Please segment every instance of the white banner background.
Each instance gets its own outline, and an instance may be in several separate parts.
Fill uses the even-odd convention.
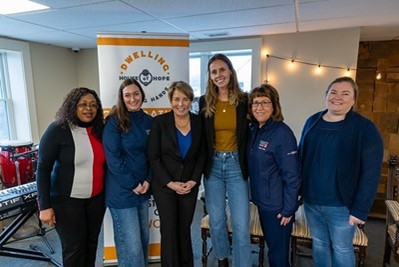
[[[167,95],[167,89],[172,82],[180,80],[189,82],[189,42],[187,34],[178,34],[128,33],[101,33],[97,34],[98,48],[99,71],[100,83],[100,94],[103,107],[106,115],[114,104],[116,104],[119,87],[123,80],[129,77],[133,77],[141,83],[146,95],[146,100],[143,105],[143,109],[153,116],[166,112],[170,110],[170,104]],[[160,223],[155,202],[152,197],[149,201],[150,239],[149,256],[150,260],[156,260],[160,258],[160,236],[159,229]],[[113,235],[113,230],[112,219],[107,209],[104,221],[104,259],[106,263],[116,262],[116,253]]]

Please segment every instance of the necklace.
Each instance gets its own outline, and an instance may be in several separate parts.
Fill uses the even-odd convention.
[[[227,110],[227,108],[229,104],[229,103],[227,100],[226,102],[222,101],[221,103],[222,107],[222,111],[224,114]]]
[[[189,118],[186,123],[183,125],[179,125],[175,120],[175,126],[178,128],[184,128],[188,126],[190,122]]]

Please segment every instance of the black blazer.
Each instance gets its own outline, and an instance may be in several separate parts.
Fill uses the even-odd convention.
[[[154,190],[162,190],[168,192],[175,192],[166,186],[170,181],[177,181],[186,182],[190,180],[196,181],[199,187],[206,155],[202,143],[202,133],[201,118],[197,115],[190,113],[190,117],[192,140],[190,147],[183,160],[180,153],[177,140],[176,130],[173,111],[169,112],[158,116],[154,118],[149,138],[148,151],[148,156],[153,172],[153,177],[151,185]]]
[[[242,174],[245,180],[248,178],[247,160],[246,152],[247,154],[247,146],[248,126],[249,122],[247,117],[248,107],[248,99],[246,94],[239,103],[236,109],[236,121],[237,129],[236,129],[238,149],[239,160]],[[206,118],[204,115],[205,111],[205,107],[206,101],[204,95],[200,97],[199,106],[200,113],[203,120],[204,136],[207,153],[207,158],[204,169],[204,176],[208,178],[212,166],[212,162],[214,151],[215,130],[214,127],[214,116]]]

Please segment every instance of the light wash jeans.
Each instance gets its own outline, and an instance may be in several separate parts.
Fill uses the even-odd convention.
[[[353,238],[357,225],[349,225],[349,210],[346,206],[336,207],[315,205],[306,203],[304,205],[305,214],[312,238],[313,242],[313,246],[312,250],[314,266],[327,267],[350,267],[355,266],[355,256],[353,246]]]
[[[249,202],[248,181],[243,179],[241,171],[237,152],[215,152],[213,159],[213,165],[209,177],[204,179],[205,195],[206,207],[210,217],[210,230],[213,249],[214,254],[217,259],[227,258],[230,253],[230,247],[228,237],[226,222],[226,192],[230,208],[233,237],[232,249],[233,247],[233,266],[238,267],[245,267],[252,266],[249,227]]]
[[[119,209],[109,208],[113,220],[114,238],[118,260],[118,266],[129,267],[144,267],[148,266],[148,251],[149,237],[148,200],[141,200],[139,206],[125,209]]]

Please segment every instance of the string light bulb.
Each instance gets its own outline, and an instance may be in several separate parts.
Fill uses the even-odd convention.
[[[319,73],[320,75],[322,71],[320,63],[315,70],[315,73],[319,75]]]
[[[315,74],[319,75],[323,73],[324,73],[324,69],[333,69],[342,70],[341,75],[349,77],[353,76],[353,72],[356,72],[356,69],[352,69],[348,67],[334,66],[332,65],[320,64],[304,61],[299,59],[295,59],[287,57],[278,56],[270,54],[267,52],[265,52],[266,60],[266,73],[268,73],[267,69],[270,62],[270,59],[277,59],[281,60],[288,61],[287,65],[287,70],[292,70],[297,68],[297,65],[301,65],[315,66],[314,70]],[[381,74],[378,75],[379,79],[381,78]]]
[[[289,70],[294,70],[296,66],[295,61],[293,58],[288,64],[289,65],[287,65]]]
[[[382,76],[380,72],[378,72],[376,76],[376,79],[379,80],[380,80]]]

